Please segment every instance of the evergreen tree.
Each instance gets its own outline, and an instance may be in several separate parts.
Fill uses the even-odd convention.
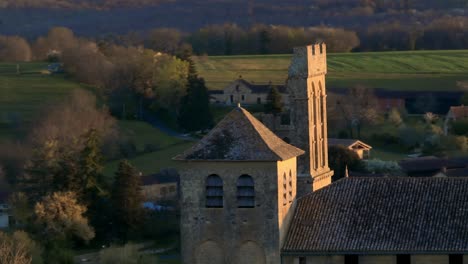
[[[180,127],[187,131],[195,131],[207,129],[213,126],[213,117],[210,109],[209,96],[204,79],[198,76],[194,62],[189,55],[186,60],[189,62],[189,69],[187,89],[187,94],[182,98],[179,112],[178,121]]]
[[[265,110],[264,108],[265,113],[273,114],[275,115],[280,113],[283,111],[282,98],[276,86],[272,86],[267,96],[267,101],[265,105]]]
[[[109,238],[108,225],[112,218],[111,209],[109,203],[107,184],[104,181],[102,173],[102,161],[103,159],[100,148],[100,138],[98,132],[95,130],[90,130],[85,136],[85,145],[79,156],[79,171],[74,179],[70,181],[71,186],[70,190],[75,190],[79,195],[80,200],[89,208],[86,214],[95,230],[96,234],[96,238],[100,240]]]
[[[115,213],[114,218],[115,229],[121,238],[125,239],[130,231],[136,230],[143,219],[143,197],[141,191],[141,180],[137,171],[128,161],[124,160],[119,163],[118,172],[117,170],[112,193],[112,198],[113,212]]]
[[[59,167],[57,141],[48,141],[42,146],[36,147],[33,152],[32,158],[31,158],[26,166],[24,175],[19,181],[19,186],[22,191],[27,194],[29,199],[32,204],[40,200],[45,195],[54,191],[54,186],[57,186],[57,177],[56,175]]]
[[[79,188],[80,193],[86,201],[85,202],[89,204],[96,198],[98,197],[103,190],[102,187],[103,183],[102,168],[103,170],[102,161],[102,156],[100,148],[100,140],[99,135],[97,131],[93,129],[88,132],[85,136],[85,145],[84,149],[80,152],[79,166],[80,170],[79,175],[79,179],[76,179],[74,184],[76,188]]]

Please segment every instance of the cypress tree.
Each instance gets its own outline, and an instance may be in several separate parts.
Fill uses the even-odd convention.
[[[193,60],[189,56],[186,60],[190,63],[189,70],[187,88],[187,94],[182,98],[180,110],[179,109],[178,123],[181,128],[187,131],[195,131],[207,129],[213,126],[213,118],[210,107],[208,90],[207,90],[204,79],[198,76]]]
[[[272,86],[267,96],[267,101],[264,107],[265,113],[274,114],[278,114],[282,112],[283,110],[283,106],[281,100],[282,100],[281,95],[278,90],[276,86]]]

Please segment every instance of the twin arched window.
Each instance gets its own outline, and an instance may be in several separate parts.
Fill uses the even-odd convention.
[[[243,175],[238,178],[237,183],[237,206],[240,208],[251,208],[255,207],[255,190],[254,181],[252,177],[248,175]],[[206,184],[206,208],[223,208],[223,181],[220,176],[214,174],[207,177]]]
[[[238,178],[237,185],[237,197],[238,207],[241,208],[251,208],[255,207],[255,192],[254,181],[252,177],[248,175],[243,175]]]
[[[223,182],[221,178],[217,175],[211,175],[207,177],[206,184],[206,207],[209,208],[222,208],[223,206]]]

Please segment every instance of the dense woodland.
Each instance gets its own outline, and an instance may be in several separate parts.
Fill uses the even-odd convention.
[[[463,7],[467,4],[465,0],[449,0],[445,1],[431,0],[316,0],[312,1],[300,0],[287,1],[287,6],[292,9],[296,6],[306,6],[324,9],[341,8],[345,7],[350,8],[363,7],[371,7],[381,11],[388,9],[408,9],[412,8],[419,9],[442,8],[457,8]],[[3,7],[14,7],[18,8],[27,7],[56,8],[108,8],[131,7],[144,7],[150,5],[156,5],[169,2],[184,3],[192,2],[193,3],[214,3],[218,2],[226,4],[234,3],[230,0],[219,1],[207,0],[202,1],[174,0],[91,0],[2,0],[0,3]],[[266,8],[274,8],[281,5],[285,5],[283,1],[273,0],[243,0],[235,2],[243,4],[247,4],[248,7],[253,8],[259,7]]]
[[[67,0],[24,0],[20,1],[0,0],[0,22],[0,34],[9,35],[19,35],[32,39],[45,34],[51,26],[64,26],[70,28],[80,36],[95,37],[111,34],[122,35],[136,31],[144,34],[155,28],[175,28],[181,31],[191,33],[209,25],[235,24],[245,30],[259,24],[270,25],[281,25],[295,27],[311,27],[324,26],[355,31],[361,36],[371,26],[400,23],[417,29],[425,28],[436,20],[446,17],[466,16],[467,0],[428,1],[418,0],[340,0],[330,1],[318,0],[310,1],[300,0],[288,1],[242,0],[238,1],[228,0],[220,1],[208,0],[204,1],[180,0],[140,0],[136,1],[124,0],[117,1],[105,0],[98,1],[82,0],[77,1]]]

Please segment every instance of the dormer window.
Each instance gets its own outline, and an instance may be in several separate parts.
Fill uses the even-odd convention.
[[[238,207],[241,208],[254,208],[255,206],[255,192],[254,181],[252,177],[248,175],[243,175],[238,178],[237,185],[237,195]]]
[[[206,184],[206,207],[209,208],[222,208],[223,206],[223,182],[221,178],[217,175],[211,175],[207,177]]]

